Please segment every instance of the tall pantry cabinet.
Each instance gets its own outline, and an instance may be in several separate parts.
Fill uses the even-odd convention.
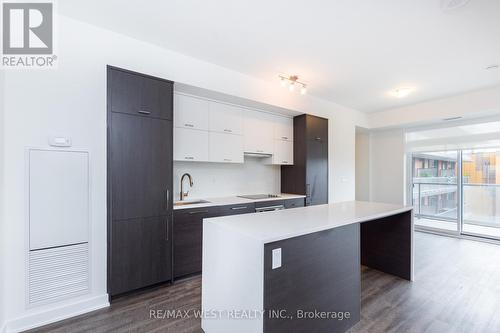
[[[107,70],[108,171],[108,294],[113,296],[172,279],[172,211],[173,139],[173,82],[109,66]]]
[[[305,114],[294,117],[294,144],[293,149],[294,165],[281,165],[281,192],[306,195],[306,206],[328,204],[328,119]]]

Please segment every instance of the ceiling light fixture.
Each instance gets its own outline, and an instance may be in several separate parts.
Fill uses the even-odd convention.
[[[414,90],[413,88],[405,87],[403,88],[398,88],[391,91],[390,94],[391,95],[397,98],[403,98],[408,96]]]
[[[294,91],[296,86],[300,86],[300,93],[303,95],[307,93],[307,85],[299,80],[299,78],[297,75],[293,75],[288,77],[281,75],[279,75],[281,85],[284,87],[288,86],[289,91]]]

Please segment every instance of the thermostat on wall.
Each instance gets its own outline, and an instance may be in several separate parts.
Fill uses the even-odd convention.
[[[49,144],[50,146],[61,147],[69,147],[72,145],[71,140],[71,138],[67,137],[50,137],[49,140]]]

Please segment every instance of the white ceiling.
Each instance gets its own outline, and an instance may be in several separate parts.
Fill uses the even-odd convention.
[[[296,74],[309,84],[309,93],[365,112],[372,112],[475,90],[500,84],[500,69],[486,71],[484,67],[500,63],[500,0],[472,0],[467,6],[451,11],[442,11],[441,0],[249,0],[199,0],[127,0],[64,0],[57,3],[62,14],[106,28],[269,81],[278,81],[278,73]],[[417,89],[408,98],[400,99],[388,96],[388,90],[408,85]]]

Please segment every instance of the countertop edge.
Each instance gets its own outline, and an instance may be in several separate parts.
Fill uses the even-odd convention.
[[[352,220],[347,220],[344,222],[334,225],[320,227],[311,229],[306,232],[299,232],[291,233],[277,237],[268,238],[264,239],[261,238],[262,244],[267,244],[278,241],[282,240],[301,236],[314,233],[337,228],[353,224],[366,222],[398,214],[413,210],[413,206],[406,206],[399,209],[394,210],[386,212],[376,214]]]
[[[215,207],[229,205],[240,204],[261,202],[266,201],[270,201],[287,200],[292,199],[305,198],[306,195],[295,194],[281,193],[282,196],[274,198],[254,199],[250,199],[242,198],[237,196],[231,197],[227,197],[227,201],[224,202],[225,198],[214,198],[202,199],[207,201],[214,200],[214,201],[221,200],[218,202],[208,202],[204,203],[180,206],[174,206],[173,209],[174,211],[186,209],[190,209],[211,207]]]

